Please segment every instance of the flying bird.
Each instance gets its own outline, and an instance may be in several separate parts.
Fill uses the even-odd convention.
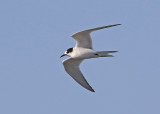
[[[85,59],[95,58],[102,57],[113,57],[113,55],[110,55],[110,53],[114,53],[118,51],[97,51],[93,50],[92,46],[92,42],[90,34],[92,32],[98,30],[115,26],[122,25],[120,24],[113,24],[115,25],[111,25],[99,27],[91,29],[85,30],[78,32],[75,33],[71,36],[76,40],[76,44],[74,48],[71,48],[67,49],[61,57],[65,56],[69,56],[70,57],[62,62],[65,70],[75,81],[85,88],[91,91],[91,92],[95,92],[93,88],[92,88],[84,77],[81,71],[80,70],[79,66],[81,62]]]

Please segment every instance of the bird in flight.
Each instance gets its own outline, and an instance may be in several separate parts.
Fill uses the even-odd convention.
[[[92,88],[84,77],[81,71],[80,70],[79,66],[81,62],[85,59],[95,58],[102,57],[112,57],[114,56],[109,54],[112,53],[118,52],[116,51],[97,51],[93,50],[92,45],[92,41],[90,35],[91,32],[98,30],[115,26],[122,25],[120,24],[113,24],[115,25],[111,25],[99,27],[91,29],[85,30],[78,32],[75,33],[71,36],[76,40],[76,44],[74,48],[70,48],[65,51],[65,52],[61,57],[65,56],[69,56],[70,57],[62,62],[65,70],[75,81],[85,88],[91,91],[91,92],[95,92],[93,88]]]

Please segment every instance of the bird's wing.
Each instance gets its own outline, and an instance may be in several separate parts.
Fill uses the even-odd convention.
[[[65,60],[64,59],[63,64],[64,68],[69,75],[77,82],[82,86],[87,89],[93,92],[94,92],[94,91],[87,81],[86,80],[81,72],[79,68],[80,63],[84,60],[82,59],[75,59],[69,58]]]
[[[102,29],[111,27],[120,25],[122,24],[114,24],[116,25],[111,25],[99,27],[95,28],[82,31],[74,33],[72,36],[76,41],[76,47],[80,47],[92,49],[92,41],[90,35],[91,32],[94,31]]]

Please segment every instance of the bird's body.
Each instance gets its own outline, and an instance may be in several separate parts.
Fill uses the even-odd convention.
[[[72,35],[72,36],[76,41],[76,46],[74,48],[70,48],[67,50],[65,52],[61,57],[65,56],[66,55],[71,57],[67,59],[62,62],[64,67],[64,68],[69,75],[77,82],[82,86],[87,89],[93,92],[95,92],[86,80],[81,72],[79,68],[80,63],[85,59],[93,58],[104,57],[114,57],[109,53],[113,53],[118,51],[96,51],[92,49],[92,41],[90,35],[91,32],[97,30],[114,26],[121,25],[119,24],[115,24],[117,25],[112,25],[100,27],[86,30],[78,32]]]
[[[96,53],[97,52],[92,49],[84,48],[79,47],[81,48],[74,47],[76,48],[73,48],[73,52],[75,53],[72,53],[70,57],[76,59],[84,59],[95,58],[99,56],[95,55]]]

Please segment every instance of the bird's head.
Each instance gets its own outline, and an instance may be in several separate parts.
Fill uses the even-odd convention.
[[[61,56],[60,57],[60,58],[64,56],[70,56],[71,52],[72,54],[73,48],[70,48],[66,50],[65,53]]]

